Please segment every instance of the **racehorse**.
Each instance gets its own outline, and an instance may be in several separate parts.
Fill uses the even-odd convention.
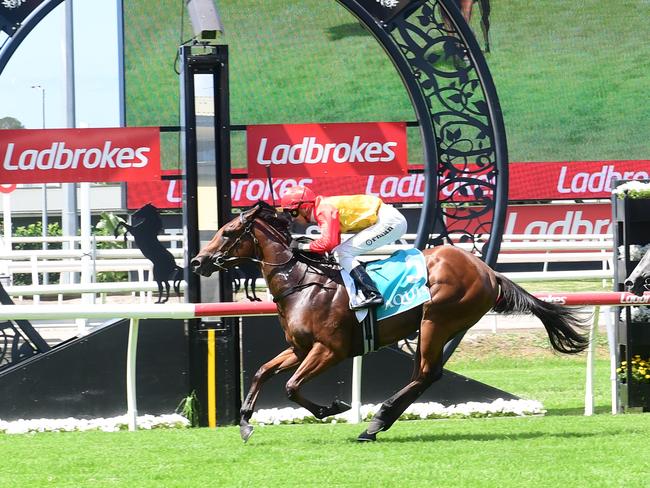
[[[644,292],[650,290],[650,252],[646,252],[642,258],[629,276],[625,279],[624,284],[626,290],[639,296],[643,296]]]
[[[346,411],[350,406],[336,399],[330,406],[317,405],[303,396],[300,390],[303,384],[345,359],[363,354],[362,331],[354,312],[350,310],[348,295],[337,266],[313,254],[291,251],[290,218],[263,202],[259,202],[218,230],[213,238],[189,263],[193,271],[205,276],[247,260],[257,262],[277,305],[278,313],[289,347],[261,367],[256,373],[241,409],[240,434],[245,443],[254,431],[250,421],[260,389],[270,377],[282,371],[297,368],[286,384],[287,397],[320,419]],[[439,246],[424,251],[431,300],[425,304],[379,322],[379,347],[389,345],[419,330],[419,337],[412,378],[406,386],[385,401],[358,440],[374,441],[378,432],[387,430],[412,403],[435,381],[442,376],[442,349],[449,339],[472,326],[490,309],[507,314],[533,314],[541,320],[548,334],[552,347],[559,352],[571,354],[583,351],[588,345],[584,324],[570,308],[541,301],[502,275],[494,271],[473,254],[452,246]]]

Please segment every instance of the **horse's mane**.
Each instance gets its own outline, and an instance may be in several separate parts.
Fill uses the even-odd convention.
[[[260,200],[254,205],[258,208],[256,216],[273,227],[277,230],[286,235],[288,243],[293,239],[289,228],[292,222],[292,220],[290,216],[282,212],[278,212],[276,208],[269,204]],[[339,270],[339,265],[328,256],[304,251],[300,251],[295,253],[296,258],[300,261],[309,265],[315,266],[322,271],[326,269],[335,270]]]
[[[259,218],[281,232],[286,235],[289,241],[291,236],[289,231],[289,227],[291,223],[291,218],[287,215],[281,212],[278,212],[276,208],[269,204],[263,201],[260,201],[255,205],[258,209],[255,216]]]

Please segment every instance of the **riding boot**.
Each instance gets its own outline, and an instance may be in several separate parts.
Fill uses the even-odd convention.
[[[350,275],[353,279],[357,287],[357,290],[360,291],[364,298],[361,302],[351,307],[352,310],[357,310],[381,305],[385,302],[374,282],[367,273],[365,269],[362,265],[360,265],[351,270]]]

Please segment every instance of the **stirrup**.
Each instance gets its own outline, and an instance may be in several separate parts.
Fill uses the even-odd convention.
[[[350,306],[350,309],[354,311],[382,305],[385,301],[381,295],[375,295],[365,299],[358,303]]]

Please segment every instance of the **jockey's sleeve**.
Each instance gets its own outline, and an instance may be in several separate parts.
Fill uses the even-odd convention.
[[[340,226],[338,209],[333,205],[322,203],[315,210],[315,218],[321,232],[321,237],[313,241],[309,244],[309,251],[322,254],[330,251],[340,243]]]

